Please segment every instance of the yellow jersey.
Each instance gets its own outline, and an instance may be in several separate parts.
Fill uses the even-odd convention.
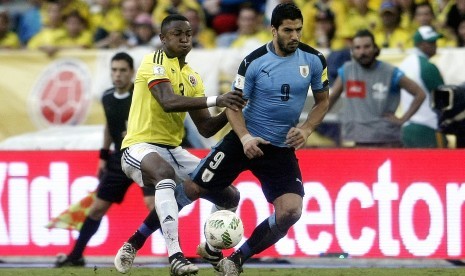
[[[172,146],[180,146],[184,135],[184,121],[187,112],[172,112],[168,113],[163,110],[161,106],[151,93],[150,88],[159,83],[164,82],[170,82],[175,94],[191,97],[205,97],[204,84],[198,73],[197,73],[187,64],[180,68],[178,58],[168,58],[163,50],[159,50],[154,53],[145,55],[137,72],[135,80],[133,96],[128,120],[127,133],[122,144],[122,149],[138,143],[154,143]]]

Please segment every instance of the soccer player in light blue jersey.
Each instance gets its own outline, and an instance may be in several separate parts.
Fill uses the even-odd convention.
[[[244,109],[232,112],[226,111],[228,118],[233,130],[218,143],[192,174],[194,185],[190,182],[186,183],[185,190],[189,198],[193,194],[203,195],[211,191],[217,191],[230,185],[242,171],[249,170],[258,178],[267,201],[274,205],[275,212],[256,227],[248,240],[229,257],[223,258],[222,252],[204,242],[199,245],[197,253],[212,264],[218,263],[215,268],[223,275],[234,276],[240,274],[245,261],[268,248],[285,236],[292,225],[298,221],[301,215],[304,192],[301,173],[295,151],[304,146],[308,138],[322,120],[327,112],[329,104],[327,71],[325,58],[321,53],[311,47],[300,42],[303,20],[301,12],[293,3],[278,4],[272,14],[271,25],[273,40],[252,52],[241,63],[234,84],[235,89],[242,91],[247,103]],[[310,87],[316,101],[305,122],[298,124],[306,100]],[[195,194],[189,190],[196,186]]]

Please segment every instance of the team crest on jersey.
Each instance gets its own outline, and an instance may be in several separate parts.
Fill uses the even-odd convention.
[[[207,169],[206,168],[202,174],[202,180],[203,182],[207,182],[211,181],[212,177],[213,179],[214,174],[213,172]]]
[[[153,68],[153,72],[154,74],[159,76],[164,75],[165,75],[165,70],[163,66],[154,66]]]
[[[309,66],[307,65],[302,65],[304,66],[300,66],[300,73],[302,77],[306,78],[309,74]]]
[[[195,76],[193,75],[189,75],[189,81],[191,84],[191,85],[195,87],[197,84],[197,80]]]

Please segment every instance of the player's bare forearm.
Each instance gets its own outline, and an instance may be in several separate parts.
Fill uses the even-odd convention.
[[[265,140],[260,137],[255,137],[251,135],[248,131],[246,127],[245,120],[243,116],[242,110],[235,110],[227,109],[226,112],[229,121],[233,129],[238,136],[243,146],[244,154],[250,159],[258,157],[263,156],[263,151],[259,147],[260,144],[269,144],[270,142]]]
[[[232,128],[238,136],[240,138],[249,133],[246,127],[245,120],[243,116],[242,110],[236,110],[226,109],[225,114],[226,112],[227,118]]]
[[[209,110],[205,108],[205,109],[190,111],[189,114],[191,117],[199,132],[202,136],[207,138],[212,136],[224,127],[228,122],[226,115],[224,111],[215,116],[211,116]]]
[[[306,131],[313,132],[318,125],[322,122],[329,109],[329,93],[330,92],[327,91],[323,92],[315,93],[315,103],[310,112],[306,120],[300,127],[301,128],[305,129]]]

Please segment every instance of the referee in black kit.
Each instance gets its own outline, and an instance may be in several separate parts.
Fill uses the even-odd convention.
[[[98,166],[98,174],[100,181],[97,190],[97,195],[83,224],[78,238],[71,252],[67,255],[63,254],[59,254],[55,263],[55,267],[74,266],[85,266],[85,261],[83,257],[83,253],[90,239],[97,231],[100,225],[102,219],[113,203],[121,203],[129,187],[134,181],[126,176],[121,167],[121,159],[122,153],[120,150],[122,141],[126,133],[128,116],[131,104],[134,84],[132,80],[134,75],[134,65],[133,58],[125,52],[121,52],[114,55],[111,60],[111,78],[114,86],[103,93],[102,100],[106,120],[103,137],[103,146],[100,152],[100,158]],[[154,186],[144,186],[143,191],[145,204],[149,210],[154,209]],[[114,146],[114,151],[109,150],[112,143]]]

